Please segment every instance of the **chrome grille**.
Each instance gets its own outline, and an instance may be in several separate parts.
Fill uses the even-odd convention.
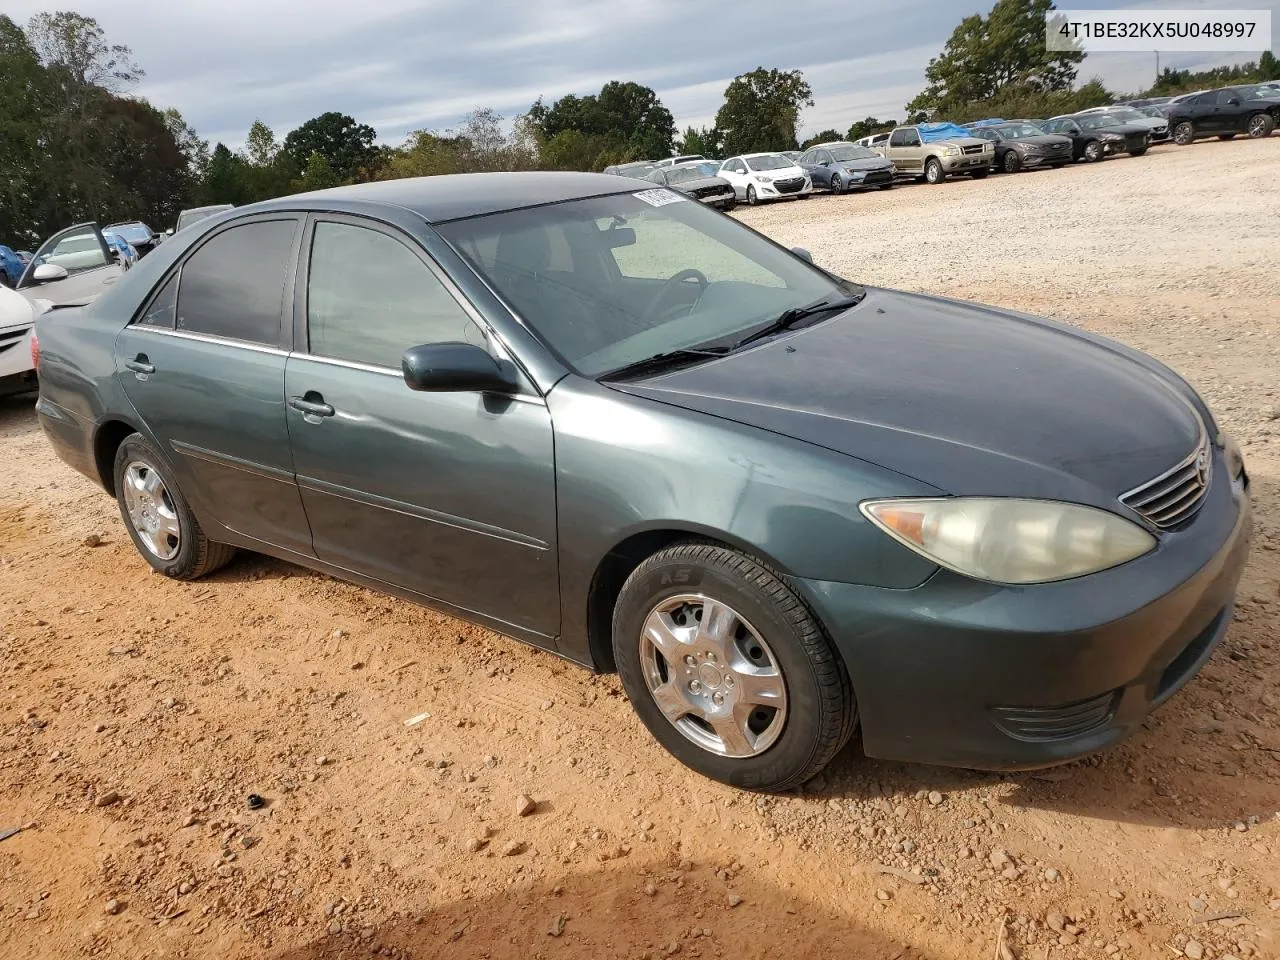
[[[986,149],[984,145],[963,145],[962,150],[963,154],[967,155],[980,154]]]
[[[1212,467],[1212,455],[1207,436],[1189,456],[1173,468],[1149,482],[1121,496],[1121,501],[1159,528],[1175,527],[1189,519],[1201,506],[1208,489]]]

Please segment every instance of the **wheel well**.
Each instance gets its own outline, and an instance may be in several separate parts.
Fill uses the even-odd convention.
[[[654,530],[635,534],[615,546],[600,562],[593,577],[588,597],[588,645],[593,665],[599,672],[610,673],[617,671],[612,646],[612,619],[614,607],[623,585],[632,572],[646,559],[661,550],[678,543],[715,543],[727,547],[731,546],[707,537],[680,530]]]
[[[101,484],[107,492],[114,496],[116,492],[114,488],[114,460],[120,445],[125,438],[136,432],[134,427],[122,421],[114,420],[106,422],[100,426],[94,438],[94,457]]]

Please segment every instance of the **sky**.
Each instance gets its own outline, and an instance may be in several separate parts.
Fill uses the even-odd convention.
[[[262,118],[280,137],[305,120],[333,109],[375,127],[382,142],[397,144],[413,129],[447,129],[477,107],[492,107],[508,118],[527,109],[539,95],[549,102],[565,93],[595,93],[607,80],[633,80],[656,89],[680,127],[711,125],[730,79],[757,66],[801,69],[814,91],[815,105],[801,115],[802,136],[830,127],[843,130],[862,117],[902,118],[904,105],[924,86],[924,69],[963,16],[989,10],[993,0],[847,0],[831,3],[774,0],[494,0],[184,0],[161,4],[152,0],[5,0],[3,11],[21,23],[41,9],[70,8],[99,20],[110,42],[128,45],[147,76],[134,92],[161,108],[176,106],[204,139],[240,146],[252,121]],[[1081,67],[1080,83],[1097,75],[1114,91],[1148,87],[1155,76],[1155,54],[1092,54]],[[1273,22],[1280,29],[1280,0],[1151,0],[1122,4],[1128,8],[1271,9]],[[1161,65],[1194,69],[1257,58],[1255,54],[1164,54]],[[1060,9],[1122,6],[1115,0],[1059,1]]]

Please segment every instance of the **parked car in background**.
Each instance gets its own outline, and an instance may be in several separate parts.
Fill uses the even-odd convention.
[[[118,281],[125,269],[114,254],[113,249],[96,223],[86,223],[67,228],[45,241],[27,266],[17,288],[29,297],[37,297],[59,304],[98,297]]]
[[[114,250],[116,259],[126,271],[130,268],[139,260],[137,252],[132,246],[118,234],[112,231],[104,230],[103,235],[109,246]]]
[[[1186,145],[1201,137],[1216,136],[1222,139],[1229,139],[1241,134],[1254,138],[1268,137],[1280,123],[1280,90],[1267,85],[1250,84],[1229,86],[1203,92],[1178,101],[1169,108],[1169,122],[1175,142]]]
[[[966,174],[975,179],[985,178],[991,172],[995,156],[994,143],[984,139],[976,138],[963,128],[949,123],[931,123],[894,128],[881,146],[875,148],[894,164],[899,176],[912,176],[931,184],[941,184],[949,175]]]
[[[798,164],[810,178],[815,189],[825,189],[837,194],[843,194],[852,190],[892,189],[897,171],[891,161],[868,147],[848,142],[840,141],[814,145],[801,156]]]
[[[25,269],[24,262],[17,252],[8,246],[0,245],[0,285],[12,288],[16,286]]]
[[[638,161],[629,163],[608,166],[604,168],[603,173],[611,175],[626,176],[642,179],[656,166],[652,161]]]
[[[738,199],[753,205],[763,201],[807,198],[812,192],[812,184],[806,172],[793,161],[777,153],[753,153],[728,158],[720,166],[718,175],[730,183]]]
[[[1148,131],[1146,127],[1117,123],[1104,114],[1087,114],[1053,118],[1039,125],[1045,132],[1065,135],[1073,141],[1073,158],[1094,163],[1116,154],[1126,152],[1139,157],[1146,152],[1148,145]]]
[[[1165,106],[1175,98],[1171,96],[1158,96],[1160,97],[1141,98],[1124,101],[1121,104],[1137,108],[1160,107]]]
[[[147,225],[139,220],[129,222],[108,224],[104,229],[117,233],[131,244],[137,252],[139,258],[144,257],[159,245],[164,239],[163,235],[153,230]]]
[[[1012,770],[1058,763],[1117,744],[1201,670],[1229,628],[1252,525],[1247,472],[1239,449],[1185,380],[1151,357],[1078,328],[979,304],[860,286],[689,200],[650,196],[627,179],[589,174],[513,173],[430,177],[340,188],[256,204],[169,243],[95,304],[37,318],[40,424],[58,456],[111,493],[140,559],[164,577],[192,581],[229,562],[236,547],[267,554],[458,615],[596,670],[617,670],[628,701],[657,742],[698,773],[750,790],[792,790],[818,773],[856,734],[866,757]],[[255,726],[280,719],[265,701]]]
[[[705,164],[700,162],[689,162],[684,164],[652,169],[644,179],[673,188],[703,203],[725,210],[733,209],[736,203],[735,191],[728,181],[710,172]]]
[[[856,145],[866,147],[877,150],[885,145],[892,131],[884,131],[859,138],[852,142]]]
[[[1024,120],[1007,122],[975,124],[967,127],[973,136],[991,141],[995,150],[995,170],[1010,173],[1046,166],[1060,168],[1073,161],[1073,144],[1069,137],[1045,133],[1037,126]]]
[[[43,306],[4,286],[0,286],[0,397],[26,392],[37,388],[37,383],[30,342],[36,314]]]
[[[1094,114],[1104,115],[1120,123],[1146,127],[1149,132],[1149,144],[1153,145],[1168,141],[1170,137],[1167,117],[1162,113],[1156,117],[1152,117],[1133,107],[1120,105],[1092,108],[1078,112],[1075,116],[1084,116]]]
[[[678,155],[653,162],[653,167],[665,167],[695,161],[699,161],[708,159],[701,155]]]
[[[802,151],[796,150],[791,150],[789,151],[779,151],[779,155],[796,162],[801,155]]]
[[[233,204],[218,204],[186,209],[180,212],[174,228],[169,233],[175,233],[203,219],[235,208]]]

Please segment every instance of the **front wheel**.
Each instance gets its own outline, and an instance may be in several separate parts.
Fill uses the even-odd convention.
[[[842,195],[847,192],[844,182],[838,174],[833,174],[830,183],[830,188],[832,193],[838,195]]]
[[[1249,118],[1247,126],[1247,133],[1250,138],[1258,139],[1268,137],[1275,128],[1275,121],[1269,114],[1259,113]]]
[[[1020,171],[1022,166],[1020,155],[1015,150],[1009,150],[1004,156],[1002,165],[1005,172],[1010,173],[1016,173]]]
[[[1104,152],[1101,142],[1097,140],[1090,140],[1085,147],[1083,156],[1086,161],[1091,163],[1098,162],[1104,158]]]
[[[1194,127],[1191,122],[1185,121],[1176,125],[1173,132],[1173,139],[1179,145],[1189,145],[1194,141],[1195,137]]]
[[[709,778],[751,790],[780,791],[796,787],[819,772],[847,742],[856,727],[857,709],[847,671],[818,622],[782,578],[756,560],[727,548],[708,544],[685,544],[666,548],[643,562],[624,583],[612,617],[614,653],[623,685],[639,717],[656,739],[681,762]]]
[[[945,179],[945,173],[939,161],[935,158],[931,158],[925,163],[924,176],[926,183],[933,185],[941,184]]]
[[[725,212],[729,212],[736,208],[736,198],[732,198],[725,201],[722,206],[722,210]]]
[[[1132,149],[1128,151],[1129,155],[1133,157],[1139,157],[1143,155],[1148,151],[1148,147],[1144,147]]]
[[[114,464],[115,489],[122,518],[136,548],[153,569],[173,579],[193,580],[212,572],[227,563],[234,554],[234,547],[208,540],[164,462],[155,449],[141,434],[134,433],[125,439],[117,451]]]
[[[746,192],[746,198],[748,205],[754,206],[759,204],[759,200],[753,185],[749,185]]]
[[[971,179],[978,180],[984,179],[990,174],[990,169],[981,169],[970,172]]]
[[[884,184],[879,187],[880,190],[890,190],[894,188],[894,183],[890,182],[891,183]]]

